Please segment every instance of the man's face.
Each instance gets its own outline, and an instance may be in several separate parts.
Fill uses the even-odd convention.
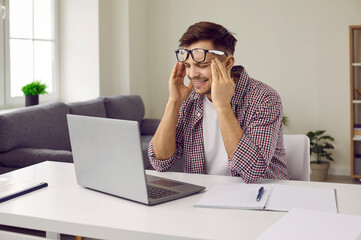
[[[211,59],[217,57],[213,54],[207,53],[205,61],[201,63],[196,63],[190,55],[184,63],[186,70],[186,74],[190,81],[192,81],[194,91],[198,94],[210,94],[211,92],[212,79],[211,66]],[[211,41],[200,41],[185,47],[186,49],[191,50],[197,48],[209,50],[215,50]]]

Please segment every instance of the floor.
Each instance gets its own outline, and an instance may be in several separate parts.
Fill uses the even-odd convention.
[[[360,179],[356,179],[352,178],[349,176],[330,175],[329,175],[327,179],[326,178],[326,182],[342,183],[351,184],[361,184],[361,183]],[[312,182],[312,179],[311,180]]]

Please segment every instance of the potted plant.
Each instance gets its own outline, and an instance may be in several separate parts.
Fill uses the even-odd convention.
[[[289,120],[288,116],[283,115],[283,117],[282,121],[284,126],[288,126]]]
[[[310,152],[311,156],[316,156],[311,162],[312,180],[319,181],[323,181],[327,179],[327,173],[329,168],[330,162],[334,160],[331,156],[331,152],[328,151],[335,148],[330,142],[334,141],[334,138],[328,135],[325,135],[326,130],[318,130],[316,131],[310,131],[306,134],[310,140]]]
[[[25,85],[22,89],[22,90],[26,97],[26,106],[28,106],[37,105],[39,102],[39,95],[47,93],[46,91],[47,85],[42,83],[39,81],[33,81],[32,83]]]

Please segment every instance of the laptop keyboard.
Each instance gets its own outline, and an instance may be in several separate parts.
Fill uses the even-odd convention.
[[[169,190],[152,186],[148,186],[148,194],[149,198],[156,199],[157,199],[172,195],[179,193],[171,190]]]

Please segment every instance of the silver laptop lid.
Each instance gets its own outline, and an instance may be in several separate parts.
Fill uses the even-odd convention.
[[[139,129],[139,124],[135,121],[131,121],[73,115],[68,114],[67,117],[70,137],[77,180],[78,184],[93,189],[147,204],[148,202],[147,190],[143,159],[141,148]]]

